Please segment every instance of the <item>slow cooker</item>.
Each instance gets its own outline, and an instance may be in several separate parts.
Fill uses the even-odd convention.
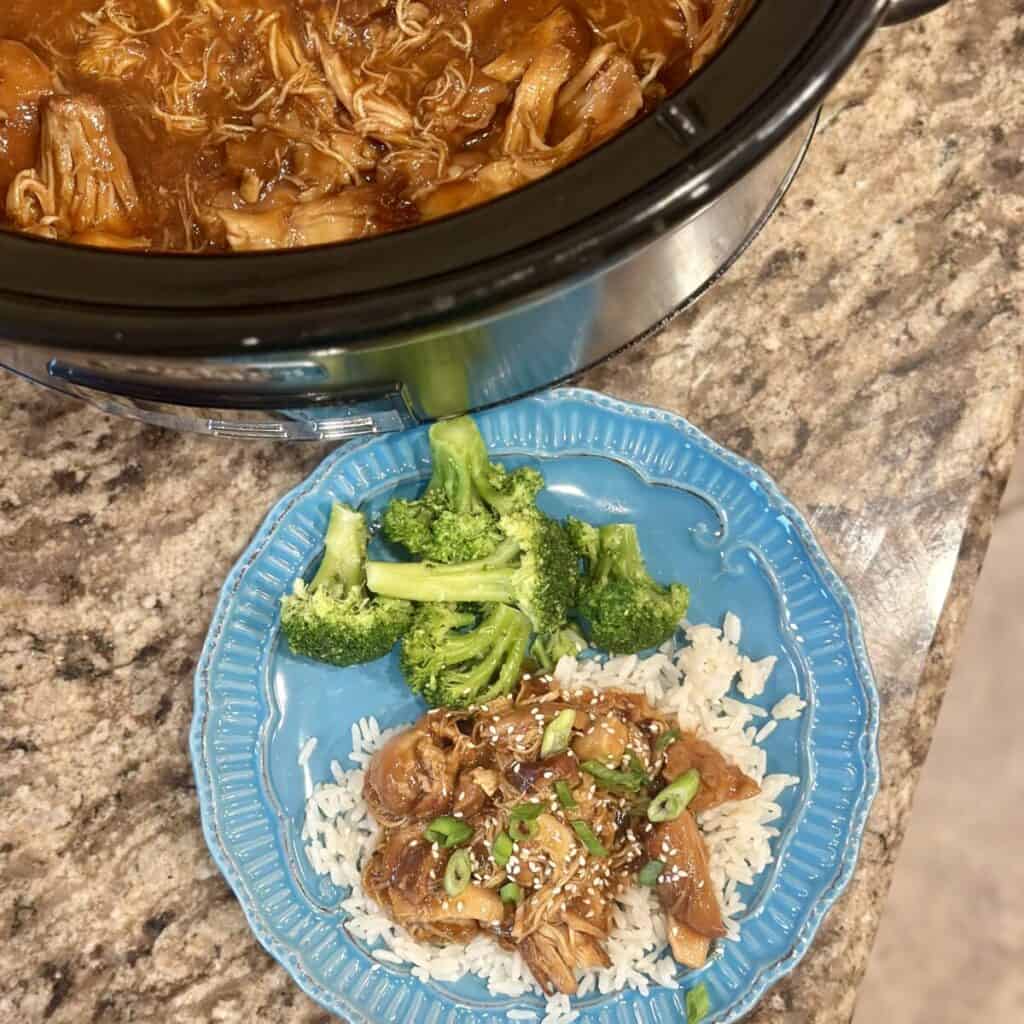
[[[655,330],[701,294],[738,256],[781,199],[809,143],[817,105],[880,24],[906,20],[940,5],[944,0],[758,0],[719,55],[659,108],[581,160],[517,192],[443,220],[358,242],[290,252],[204,256],[111,252],[0,233],[0,365],[37,382],[93,402],[104,410],[165,426],[233,437],[341,440],[493,405],[571,377]]]

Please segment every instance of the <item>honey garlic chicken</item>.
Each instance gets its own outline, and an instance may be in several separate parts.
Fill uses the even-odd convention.
[[[558,689],[550,679],[526,675],[515,696],[463,711],[435,710],[389,740],[368,764],[363,795],[382,832],[362,875],[366,892],[418,941],[466,941],[483,932],[503,947],[519,951],[545,993],[575,993],[580,971],[610,965],[605,944],[612,930],[616,897],[634,883],[652,886],[664,911],[671,948],[679,962],[698,967],[725,929],[698,823],[691,811],[758,794],[759,786],[697,736],[679,729],[641,695],[614,689]]]
[[[196,252],[265,250],[336,243],[400,229],[493,199],[567,165],[621,130],[687,79],[721,46],[747,6],[746,0],[47,0],[4,0],[0,16],[0,227],[87,245]]]

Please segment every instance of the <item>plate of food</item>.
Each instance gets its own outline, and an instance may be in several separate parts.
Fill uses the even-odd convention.
[[[481,414],[341,448],[275,506],[224,584],[196,675],[192,754],[206,840],[258,939],[310,996],[348,1022],[514,1020],[544,1024],[737,1020],[804,954],[823,916],[850,879],[878,778],[878,699],[854,605],[799,513],[762,471],[716,445],[676,414],[563,388]]]

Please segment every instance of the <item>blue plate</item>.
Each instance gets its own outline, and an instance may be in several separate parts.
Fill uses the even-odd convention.
[[[588,996],[576,1001],[583,1021],[648,1024],[685,1019],[684,990],[699,977],[709,989],[712,1022],[734,1022],[804,955],[819,923],[852,875],[869,806],[878,787],[878,699],[853,603],[801,516],[762,471],[719,447],[677,415],[566,388],[483,413],[476,418],[492,452],[511,465],[530,463],[542,469],[547,481],[542,504],[557,517],[572,513],[594,522],[636,521],[645,554],[656,575],[690,583],[692,621],[719,623],[728,609],[742,617],[744,653],[780,659],[761,703],[768,706],[785,693],[798,692],[809,704],[800,720],[782,722],[766,743],[770,771],[800,775],[800,785],[785,791],[775,864],[746,892],[741,941],[722,944],[722,955],[686,977],[682,988]],[[279,636],[278,602],[296,576],[308,573],[317,562],[331,501],[343,500],[375,516],[394,494],[414,494],[429,474],[428,438],[423,428],[340,449],[276,505],[225,582],[195,677],[195,707],[191,747],[206,840],[214,859],[235,891],[257,938],[307,993],[331,1011],[352,1022],[501,1021],[510,1008],[541,1010],[538,997],[491,997],[476,979],[423,985],[402,968],[378,963],[345,931],[340,892],[307,865],[300,838],[304,808],[304,779],[296,758],[308,736],[320,737],[308,768],[314,780],[328,778],[331,759],[347,764],[353,721],[372,713],[385,727],[415,719],[423,707],[403,686],[395,656],[344,671],[293,657]]]

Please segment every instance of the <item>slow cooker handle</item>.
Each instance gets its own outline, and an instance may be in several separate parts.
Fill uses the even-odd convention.
[[[945,5],[949,0],[891,0],[884,19],[884,24],[888,26],[899,24],[919,17]]]

